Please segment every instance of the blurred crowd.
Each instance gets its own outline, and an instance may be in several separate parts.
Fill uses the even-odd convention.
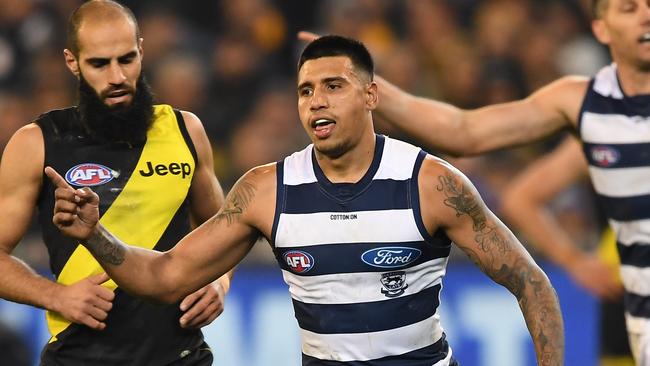
[[[215,171],[227,190],[242,173],[255,165],[277,160],[307,144],[308,140],[300,126],[296,109],[295,68],[299,52],[304,45],[296,39],[296,31],[302,30],[351,36],[365,42],[375,57],[378,73],[402,88],[420,95],[436,98],[466,108],[521,98],[543,85],[565,74],[591,75],[608,61],[606,49],[594,40],[590,32],[589,0],[212,0],[190,1],[168,0],[120,1],[130,7],[138,18],[144,42],[144,70],[158,101],[196,113],[204,123],[215,152]],[[82,2],[78,0],[0,0],[0,149],[4,146],[14,131],[47,110],[65,107],[75,103],[76,81],[65,67],[62,50],[65,46],[65,28],[68,14]],[[498,214],[500,192],[521,167],[557,144],[557,137],[535,145],[498,152],[475,158],[449,159],[472,179],[491,208]],[[586,246],[594,244],[599,233],[589,186],[581,185],[562,195],[552,207],[577,242]],[[46,267],[45,252],[36,233],[26,239],[31,245],[19,245],[20,254],[37,266]],[[271,261],[270,250],[256,250],[248,261]],[[376,119],[377,130],[395,137],[408,139]]]

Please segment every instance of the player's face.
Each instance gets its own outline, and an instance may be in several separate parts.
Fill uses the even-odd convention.
[[[609,46],[613,58],[617,63],[630,65],[645,70],[650,70],[650,0],[609,0],[601,18],[594,21],[593,25],[594,33],[601,42]]]
[[[318,151],[332,157],[340,156],[357,145],[365,132],[372,128],[370,112],[376,107],[377,97],[377,90],[375,82],[370,82],[368,77],[359,73],[349,58],[342,56],[335,57],[324,57],[307,61],[302,65],[298,75],[298,104],[299,116],[306,131]]]
[[[125,17],[109,21],[95,22],[86,21],[82,23],[78,31],[79,56],[71,60],[67,53],[66,60],[71,70],[80,72],[105,105],[112,107],[127,106],[132,103],[137,85],[137,80],[141,73],[142,55],[141,40],[137,40],[135,25]]]

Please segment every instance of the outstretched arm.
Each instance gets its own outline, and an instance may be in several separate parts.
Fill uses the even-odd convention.
[[[57,199],[53,221],[65,234],[78,239],[93,255],[116,283],[125,290],[138,295],[172,303],[220,277],[238,263],[246,254],[255,242],[260,233],[258,229],[260,219],[266,212],[269,204],[274,204],[275,166],[262,166],[249,171],[237,182],[227,197],[224,205],[218,213],[184,238],[173,249],[162,253],[126,245],[98,224],[98,196],[89,189],[74,190],[51,168],[46,168],[46,173],[57,187],[56,194]]]
[[[423,217],[428,229],[442,228],[453,242],[466,253],[479,268],[496,282],[504,286],[516,297],[534,343],[539,365],[562,365],[564,346],[563,322],[556,294],[547,277],[510,231],[485,205],[470,181],[460,172],[443,161],[428,157],[423,164],[419,179]]]
[[[507,103],[497,104],[473,110],[464,110],[447,103],[409,94],[380,77],[376,77],[380,101],[376,111],[389,123],[432,147],[456,156],[478,154],[502,148],[516,146],[532,142],[575,124],[587,84],[585,79],[574,77],[567,77],[554,82],[537,91],[525,99]]]
[[[530,240],[530,244],[568,272],[574,280],[593,294],[605,298],[616,298],[621,295],[622,285],[616,280],[617,276],[614,269],[592,254],[584,252],[577,248],[569,236],[546,206],[559,193],[587,175],[587,163],[583,156],[579,142],[570,136],[551,153],[535,162],[520,174],[507,188],[502,198],[502,209],[508,220]]]

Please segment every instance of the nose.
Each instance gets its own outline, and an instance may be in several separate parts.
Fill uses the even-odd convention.
[[[311,99],[311,103],[310,107],[312,110],[316,110],[329,107],[328,106],[328,101],[325,92],[319,90],[319,88],[316,88],[313,93],[313,95]]]
[[[639,7],[640,13],[640,15],[642,19],[642,23],[646,25],[650,23],[650,1],[642,1]]]
[[[119,85],[123,83],[126,79],[126,77],[121,66],[118,62],[112,62],[110,65],[108,79],[109,84],[114,85]]]

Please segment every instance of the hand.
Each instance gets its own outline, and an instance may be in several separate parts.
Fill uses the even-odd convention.
[[[224,310],[225,290],[221,284],[221,279],[210,284],[187,296],[180,304],[180,309],[185,312],[180,319],[181,328],[200,328],[209,324],[221,314]]]
[[[618,279],[618,275],[613,267],[605,263],[597,257],[589,254],[585,254],[573,260],[566,268],[573,279],[582,287],[586,289],[589,293],[602,299],[613,300],[618,298],[622,295],[623,289],[622,285]]]
[[[300,31],[297,36],[299,40],[301,40],[307,42],[311,42],[321,37],[320,36],[320,35],[310,32],[304,31]]]
[[[51,167],[45,167],[45,173],[50,179],[56,188],[55,193],[55,203],[53,217],[53,223],[62,232],[66,235],[81,240],[87,239],[93,232],[99,220],[99,196],[90,189],[86,187],[75,190]]]
[[[114,292],[100,285],[109,280],[109,276],[105,273],[101,273],[83,279],[73,284],[66,286],[57,294],[55,306],[52,310],[60,314],[66,319],[74,323],[85,325],[96,330],[101,330],[105,329],[106,325],[104,321],[112,307],[112,302],[115,296]]]

